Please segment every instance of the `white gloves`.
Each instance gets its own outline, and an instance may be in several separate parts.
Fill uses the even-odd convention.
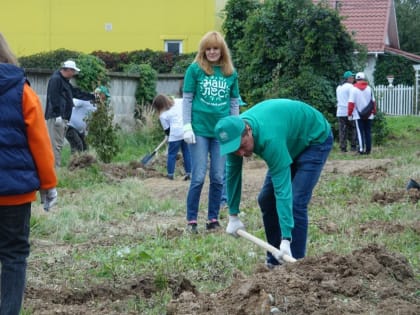
[[[288,256],[292,257],[290,246],[290,241],[288,240],[282,240],[280,246],[280,253],[279,251],[278,257],[274,257],[281,263],[283,262],[283,259],[282,259],[284,255],[288,255]]]
[[[353,116],[348,116],[348,120],[351,121],[353,120]]]
[[[235,232],[240,229],[245,230],[245,226],[244,225],[241,221],[238,216],[229,215],[229,221],[226,230],[227,233],[230,234],[235,237],[239,237],[239,235]]]
[[[191,124],[190,123],[183,126],[184,133],[183,137],[185,142],[189,144],[193,144],[196,143],[195,135],[192,128]]]
[[[44,190],[40,190],[41,202],[43,205],[44,203],[44,210],[47,211],[57,203],[57,199],[58,195],[56,188],[50,188],[52,189]]]
[[[57,116],[59,117],[56,117],[55,121],[57,124],[61,124],[63,120],[61,116]]]

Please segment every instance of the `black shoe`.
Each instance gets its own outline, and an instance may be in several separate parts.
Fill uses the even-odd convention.
[[[217,220],[213,220],[207,223],[206,224],[206,229],[209,230],[214,230],[220,228],[220,225],[218,221]]]
[[[186,174],[183,179],[185,181],[187,181],[191,179],[190,174]]]
[[[191,233],[192,234],[197,234],[198,232],[197,227],[197,223],[188,223],[187,226],[187,231]]]
[[[174,175],[167,175],[167,178],[170,180],[174,180]]]

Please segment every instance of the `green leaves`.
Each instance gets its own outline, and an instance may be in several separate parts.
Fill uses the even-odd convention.
[[[76,61],[77,66],[81,69],[76,78],[76,81],[79,88],[86,91],[92,91],[97,87],[101,85],[108,85],[109,81],[110,81],[105,67],[105,63],[100,59],[92,55],[80,54]]]
[[[226,10],[226,18],[223,27],[226,33],[226,39],[232,50],[235,65],[239,72],[241,89],[247,101],[254,104],[268,97],[279,97],[298,98],[318,106],[325,114],[329,113],[333,116],[335,99],[335,86],[344,71],[353,68],[356,45],[344,28],[336,11],[320,6],[316,6],[310,1],[304,0],[296,1],[276,0],[266,1],[262,4],[257,1],[237,0],[232,0],[227,3]],[[312,82],[304,84],[305,78],[309,78]],[[240,32],[234,33],[231,28]]]
[[[87,137],[87,141],[95,150],[100,160],[105,163],[110,163],[113,157],[117,155],[119,151],[120,147],[119,147],[117,134],[118,126],[113,126],[113,113],[109,111],[109,109],[107,105],[101,102],[97,106],[97,110],[90,115],[87,120],[87,123],[89,127],[89,132]]]

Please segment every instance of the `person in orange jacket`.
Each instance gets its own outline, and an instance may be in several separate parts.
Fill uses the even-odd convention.
[[[57,202],[57,179],[54,167],[54,156],[40,100],[37,95],[28,84],[23,69],[18,66],[17,59],[11,51],[3,35],[0,32],[0,245],[1,279],[0,314],[18,315],[21,308],[26,280],[27,257],[30,251],[29,237],[30,229],[31,203],[36,200],[36,192],[39,191],[46,211]]]

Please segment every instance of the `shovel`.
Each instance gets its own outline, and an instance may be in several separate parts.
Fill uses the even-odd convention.
[[[278,260],[280,259],[286,262],[291,263],[296,262],[296,259],[286,254],[281,257],[280,254],[280,250],[275,247],[264,241],[245,231],[245,230],[240,229],[236,231],[237,234],[246,239],[250,241],[268,251]]]
[[[145,166],[151,161],[161,147],[167,142],[168,138],[169,137],[165,136],[164,140],[150,153],[146,155],[141,159],[140,163]]]

